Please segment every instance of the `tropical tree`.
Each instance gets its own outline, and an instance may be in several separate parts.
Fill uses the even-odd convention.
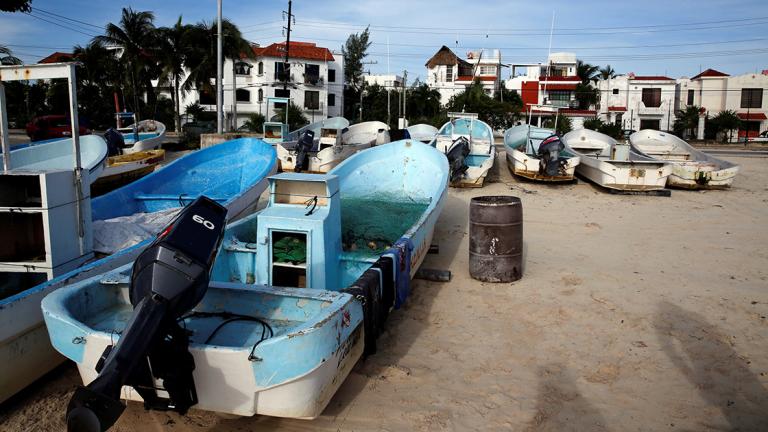
[[[309,124],[309,120],[304,114],[302,108],[290,101],[287,108],[289,130],[293,131]],[[276,120],[282,123],[286,122],[285,117],[286,107],[276,109]]]
[[[243,126],[248,130],[254,132],[261,132],[263,129],[263,125],[265,121],[265,116],[260,113],[254,113],[250,114],[249,119],[245,122]]]
[[[741,127],[742,121],[734,110],[723,110],[711,119],[711,122],[715,124],[717,132],[725,132],[724,137],[728,143],[731,141],[733,131],[738,129]]]
[[[685,136],[693,136],[693,131],[698,125],[700,114],[700,107],[694,105],[690,105],[683,110],[678,111],[676,120],[673,125],[673,130],[678,134]]]
[[[0,11],[7,12],[29,12],[32,10],[31,6],[32,0],[2,0],[0,3]]]
[[[438,90],[430,87],[427,84],[417,81],[407,90],[406,109],[406,114],[411,124],[424,123],[434,124],[439,121],[441,125],[447,121],[447,117],[442,113],[442,109],[440,101],[440,94]]]
[[[367,28],[361,33],[350,34],[341,50],[344,56],[344,71],[345,75],[344,80],[345,84],[344,89],[345,111],[344,115],[348,118],[354,118],[356,113],[360,110],[359,102],[356,103],[352,101],[359,101],[361,92],[363,91],[364,81],[362,78],[363,72],[363,60],[367,55],[367,51],[371,44],[369,37],[369,29]]]
[[[610,65],[606,65],[605,67],[599,69],[599,74],[598,75],[600,79],[605,80],[611,79],[616,77],[616,73],[614,69]]]
[[[505,129],[514,125],[518,111],[511,103],[496,101],[485,93],[483,86],[479,79],[476,79],[465,91],[455,95],[450,99],[447,105],[448,111],[477,113],[480,119],[488,124],[497,130],[501,129]]]
[[[121,47],[123,52],[119,63],[125,67],[124,73],[133,95],[134,111],[140,112],[140,95],[142,91],[146,92],[149,105],[156,107],[156,96],[151,81],[157,74],[157,64],[155,58],[157,43],[157,35],[154,23],[154,14],[149,11],[136,11],[129,7],[122,9],[122,15],[119,24],[110,23],[106,26],[104,35],[95,37],[97,41],[106,45],[111,45]]]
[[[15,65],[22,64],[22,61],[18,58],[12,55],[12,51],[7,46],[0,45],[0,65]]]
[[[551,117],[545,118],[542,123],[543,128],[555,129],[555,132],[561,136],[571,131],[572,129],[572,123],[570,118],[561,115],[556,118]]]
[[[79,45],[74,47],[73,56],[78,62],[77,70],[78,90],[78,99],[81,113],[91,120],[92,124],[102,127],[112,124],[113,120],[112,112],[116,109],[111,106],[112,94],[117,94],[118,88],[116,84],[120,81],[120,72],[114,59],[113,51],[108,50],[99,40],[94,40],[84,47]]]
[[[192,48],[185,44],[186,33],[190,30],[190,26],[182,24],[182,16],[179,17],[175,24],[170,27],[162,27],[157,29],[158,35],[158,41],[161,47],[157,55],[157,59],[162,69],[159,85],[170,85],[171,89],[171,98],[174,108],[174,128],[176,132],[181,132],[181,126],[180,98],[183,94],[181,88],[181,82],[184,72],[184,68],[189,52]]]
[[[584,120],[583,124],[583,128],[592,130],[597,131],[603,126],[604,122],[600,119],[596,117]]]
[[[598,66],[592,65],[581,60],[577,60],[576,73],[581,80],[582,84],[588,84],[591,82],[597,81],[598,77],[600,74],[600,69]]]
[[[215,21],[203,21],[188,28],[182,39],[185,46],[190,47],[184,54],[185,65],[189,70],[189,74],[181,86],[182,91],[189,91],[193,89],[212,95],[216,94],[215,78],[217,74],[217,26]],[[222,22],[222,29],[223,39],[222,44],[224,58],[240,59],[241,55],[250,57],[254,55],[250,45],[243,37],[237,26],[225,18]]]

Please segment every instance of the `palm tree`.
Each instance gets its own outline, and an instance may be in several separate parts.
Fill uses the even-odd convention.
[[[591,82],[597,81],[599,74],[600,67],[594,66],[581,60],[577,60],[576,74],[581,80],[583,84],[588,84]]]
[[[735,110],[723,110],[710,120],[716,125],[718,131],[727,133],[725,137],[729,143],[732,138],[732,131],[740,128],[742,122]]]
[[[7,46],[0,45],[0,65],[17,65],[22,64],[22,61],[18,58],[12,55],[12,51]]]
[[[187,33],[190,29],[190,25],[183,25],[181,15],[172,27],[162,27],[158,29],[159,40],[161,47],[157,57],[162,70],[160,85],[166,85],[170,84],[172,88],[171,97],[174,105],[175,119],[175,132],[181,131],[180,105],[180,97],[187,92],[181,89],[181,80],[185,70],[184,66],[187,61],[188,54],[192,48],[185,43],[187,40]]]
[[[113,45],[123,48],[123,53],[119,63],[125,65],[127,78],[133,93],[134,105],[134,110],[138,112],[139,108],[139,87],[144,87],[149,104],[153,106],[156,104],[156,96],[151,81],[156,72],[156,63],[154,59],[157,36],[154,24],[154,14],[149,11],[135,11],[129,7],[122,9],[122,15],[119,25],[112,23],[107,24],[104,36],[97,36],[96,40],[106,45]]]
[[[189,73],[182,85],[184,92],[194,89],[211,95],[216,93],[214,80],[217,75],[217,26],[215,21],[207,22],[203,21],[192,26],[185,34],[184,43],[188,46],[193,48],[187,54],[186,64],[189,69]],[[243,38],[241,33],[237,26],[225,18],[222,22],[222,31],[223,37],[222,46],[224,59],[233,59],[233,63],[244,56],[251,58],[255,55],[249,42]]]
[[[113,118],[111,114],[113,110],[111,103],[113,94],[117,92],[117,84],[120,80],[120,71],[115,60],[114,51],[107,49],[99,40],[94,40],[86,46],[74,46],[73,55],[78,62],[77,80],[80,95],[78,99],[81,106],[81,111],[100,126],[106,126],[112,124]]]
[[[683,110],[680,110],[677,114],[677,118],[673,126],[675,132],[685,135],[685,131],[689,133],[689,137],[693,135],[693,131],[698,125],[700,114],[700,107],[692,105],[687,107]]]
[[[606,65],[605,67],[599,69],[599,75],[598,75],[600,79],[605,80],[611,79],[616,77],[616,73],[614,69],[610,65]]]

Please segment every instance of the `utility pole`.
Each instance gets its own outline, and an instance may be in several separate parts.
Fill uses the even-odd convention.
[[[223,57],[222,34],[222,0],[218,0],[217,39],[217,99],[217,134],[223,134],[223,87],[222,83],[223,67]]]
[[[403,121],[403,127],[405,127],[406,117],[406,109],[407,103],[406,105],[407,93],[407,70],[404,70],[403,79],[403,109],[402,116],[404,120]]]
[[[284,69],[283,90],[287,90],[288,82],[290,78],[289,53],[290,41],[291,25],[294,18],[292,11],[292,1],[290,0],[288,2],[288,11],[283,11],[284,17],[288,18],[287,19],[287,27],[283,27],[286,31],[286,44],[285,48]],[[288,109],[286,105],[286,114]]]
[[[360,93],[359,117],[359,121],[362,122],[363,110],[363,95],[365,86],[365,82],[366,81],[362,80],[359,91]],[[378,62],[376,61],[372,61],[368,62],[361,62],[361,67],[365,68],[364,67],[365,65],[369,65],[378,64]],[[362,74],[364,74],[364,71],[361,71],[361,80],[362,78]],[[368,72],[370,76],[370,69]]]

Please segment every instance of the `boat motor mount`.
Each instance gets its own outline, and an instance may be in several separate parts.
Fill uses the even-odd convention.
[[[299,172],[307,170],[309,166],[309,153],[314,146],[314,133],[312,130],[308,130],[303,133],[298,142],[296,147],[297,153],[294,172]]]
[[[470,144],[467,138],[462,135],[454,140],[446,154],[449,162],[450,181],[453,183],[461,179],[461,178],[468,169],[468,165],[466,163],[466,158],[470,153]]]
[[[207,290],[210,272],[224,232],[227,209],[207,197],[200,197],[186,207],[172,223],[138,256],[132,268],[129,298],[134,308],[133,313],[117,343],[106,348],[96,367],[98,377],[85,387],[81,386],[74,393],[67,408],[67,427],[69,431],[104,431],[111,427],[126,408],[120,401],[121,390],[124,385],[133,387],[142,398],[146,409],[173,410],[183,413],[198,402],[192,374],[195,367],[193,358],[188,349],[188,333],[178,325],[178,319],[198,304]],[[167,397],[158,394],[158,389],[167,393]],[[157,388],[160,381],[163,388]]]
[[[563,143],[557,135],[553,135],[543,140],[540,144],[537,153],[540,160],[539,173],[549,176],[556,176],[561,173],[564,174],[566,162],[568,161],[560,159],[560,152],[565,148]]]

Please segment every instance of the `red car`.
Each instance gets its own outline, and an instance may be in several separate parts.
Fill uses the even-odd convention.
[[[32,141],[45,140],[59,138],[66,138],[71,136],[71,124],[69,116],[63,115],[47,115],[34,118],[27,124],[26,129],[27,134]],[[79,135],[86,135],[91,134],[91,130],[87,126],[87,121],[81,117],[79,127]]]

